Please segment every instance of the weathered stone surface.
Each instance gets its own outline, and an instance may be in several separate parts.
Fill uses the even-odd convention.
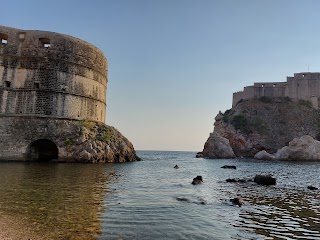
[[[256,175],[254,179],[254,182],[260,185],[276,185],[276,178],[274,178],[270,175]]]
[[[276,159],[283,160],[305,161],[308,160],[320,160],[320,141],[316,140],[310,136],[306,135],[304,135],[304,136],[296,138],[289,142],[289,145],[282,148],[277,151],[275,155]]]
[[[89,43],[68,35],[45,31],[24,30],[0,26],[0,34],[5,43],[0,44],[0,160],[53,160],[63,162],[121,162],[138,160],[131,143],[115,129],[104,124],[105,120],[106,106],[107,73],[108,69],[107,59],[99,49]]]
[[[139,160],[131,143],[119,132],[114,128],[98,122],[69,120],[45,118],[15,117],[0,117],[0,160],[18,160],[22,161],[33,160],[37,160],[37,154],[47,151],[46,146],[38,148],[34,146],[35,142],[44,140],[51,142],[56,149],[56,157],[58,162],[122,162]]]
[[[260,160],[274,160],[275,158],[275,156],[271,154],[270,154],[264,150],[263,150],[259,152],[254,155],[254,158]]]
[[[228,158],[232,158],[236,157],[229,143],[229,140],[223,137],[216,133],[212,133],[205,144],[202,152],[203,156],[207,158],[211,158],[215,159],[220,158],[224,159]]]

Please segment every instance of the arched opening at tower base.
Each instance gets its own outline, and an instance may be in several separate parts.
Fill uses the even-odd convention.
[[[33,142],[28,146],[27,151],[27,161],[33,161],[48,162],[53,161],[58,159],[58,149],[55,143],[49,140],[45,139],[40,139]]]

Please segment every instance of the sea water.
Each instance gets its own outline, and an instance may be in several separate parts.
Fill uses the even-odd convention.
[[[53,164],[21,163],[0,163],[0,213],[4,216],[9,216],[36,232],[41,233],[47,239],[174,239],[320,239],[320,190],[313,191],[306,189],[309,184],[320,188],[320,162],[259,161],[250,159],[197,159],[194,152],[138,151],[138,155],[144,160],[140,162],[113,164]],[[226,178],[252,178],[257,174],[272,174],[277,180],[277,186],[262,186],[251,183],[227,183]],[[240,207],[232,205],[230,199],[237,197],[244,199],[244,204]],[[192,179],[200,174],[205,182],[199,185],[191,185]],[[220,168],[224,165],[236,165],[236,170]],[[175,169],[176,164],[179,168]]]

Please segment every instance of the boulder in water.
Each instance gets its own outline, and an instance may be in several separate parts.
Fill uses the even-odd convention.
[[[236,169],[236,166],[230,165],[225,165],[220,168],[229,169]]]
[[[254,179],[254,182],[260,185],[276,185],[276,178],[274,178],[270,175],[256,175]]]
[[[306,187],[310,190],[318,190],[318,188],[310,185],[311,186]]]
[[[202,176],[198,176],[194,178],[192,182],[193,185],[197,185],[203,183],[203,179]]]

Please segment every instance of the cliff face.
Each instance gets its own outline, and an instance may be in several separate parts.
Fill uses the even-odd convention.
[[[292,139],[305,135],[309,135],[317,139],[320,139],[320,112],[312,107],[310,102],[303,100],[295,102],[288,98],[272,98],[262,97],[245,100],[239,103],[234,107],[223,114],[219,113],[215,119],[214,128],[214,133],[229,140],[230,145],[237,157],[243,156],[252,157],[259,151],[264,150],[270,153],[274,153],[279,149],[287,145]],[[206,143],[203,153],[210,152],[206,147],[210,145]],[[204,154],[204,157],[209,157],[208,155]]]

